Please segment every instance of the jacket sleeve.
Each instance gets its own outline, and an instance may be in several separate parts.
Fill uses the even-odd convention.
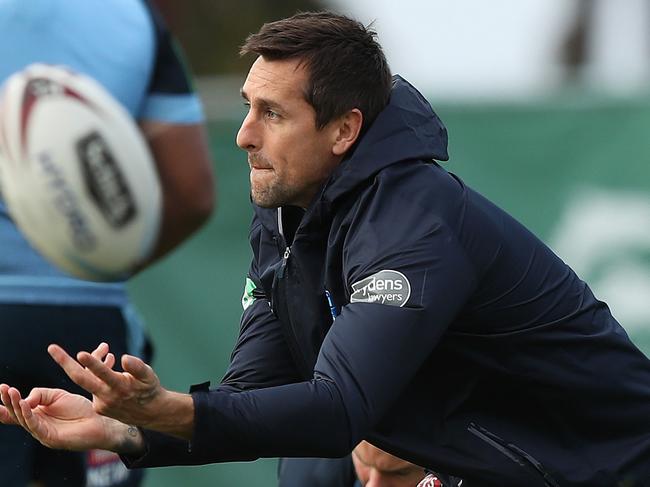
[[[246,281],[242,304],[244,311],[242,315],[239,335],[226,373],[220,384],[212,390],[234,393],[250,389],[258,389],[299,381],[299,375],[292,357],[288,349],[280,323],[270,310],[269,301],[263,290],[259,276],[257,259],[253,259]],[[129,468],[171,465],[188,465],[209,463],[214,460],[188,442],[169,436],[151,431],[143,430],[146,446],[146,454],[138,458],[123,455],[123,460]],[[255,223],[251,232],[252,241],[258,241],[257,234],[261,229]],[[208,390],[209,382],[201,385],[193,386],[191,390]]]
[[[328,332],[320,351],[312,380],[262,389],[239,392],[220,390],[194,392],[195,432],[192,444],[209,462],[248,460],[260,457],[291,456],[337,457],[348,454],[389,409],[435,347],[444,332],[470,295],[475,285],[473,269],[452,229],[416,203],[401,205],[383,201],[378,190],[358,214],[364,217],[353,223],[344,251],[344,276],[351,298]],[[392,285],[387,282],[399,274],[404,277],[399,290],[395,279]],[[403,292],[408,280],[408,293]],[[387,293],[391,286],[395,293]]]
[[[208,393],[236,394],[247,389],[257,389],[298,381],[298,373],[287,347],[278,320],[271,314],[266,298],[256,298],[243,314],[240,332],[227,372],[221,384]],[[217,461],[211,453],[211,448],[197,448],[193,443],[151,431],[142,430],[145,439],[146,451],[144,455],[136,457],[126,455],[121,458],[129,468],[136,468],[175,465],[198,465]],[[205,426],[197,411],[195,415],[195,437],[200,437],[199,431]],[[209,383],[192,386],[192,391],[208,391]]]

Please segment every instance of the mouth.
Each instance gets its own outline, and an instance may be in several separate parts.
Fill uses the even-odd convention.
[[[272,170],[273,168],[272,166],[264,161],[260,161],[258,157],[254,159],[249,158],[248,163],[251,170]]]

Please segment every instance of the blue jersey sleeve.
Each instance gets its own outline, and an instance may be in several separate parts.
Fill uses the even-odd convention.
[[[138,118],[145,120],[152,120],[178,124],[192,124],[202,122],[204,118],[201,102],[197,94],[195,93],[186,69],[183,55],[175,40],[168,30],[158,11],[147,2],[151,15],[154,27],[155,43],[155,57],[149,85],[149,89]]]

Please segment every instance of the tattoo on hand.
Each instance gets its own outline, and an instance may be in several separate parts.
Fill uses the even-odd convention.
[[[126,434],[122,439],[116,451],[121,454],[141,454],[144,450],[144,445],[143,438],[138,428],[133,425],[127,425]]]
[[[134,425],[129,425],[127,430],[127,434],[132,437],[137,437],[138,435],[138,431],[137,427],[133,426]]]

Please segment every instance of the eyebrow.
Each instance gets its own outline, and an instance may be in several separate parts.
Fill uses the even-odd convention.
[[[267,98],[257,98],[257,101],[262,107],[280,111],[282,112],[286,111],[284,107],[279,103],[274,101]],[[245,101],[249,101],[249,97],[243,88],[240,88],[240,95]]]

